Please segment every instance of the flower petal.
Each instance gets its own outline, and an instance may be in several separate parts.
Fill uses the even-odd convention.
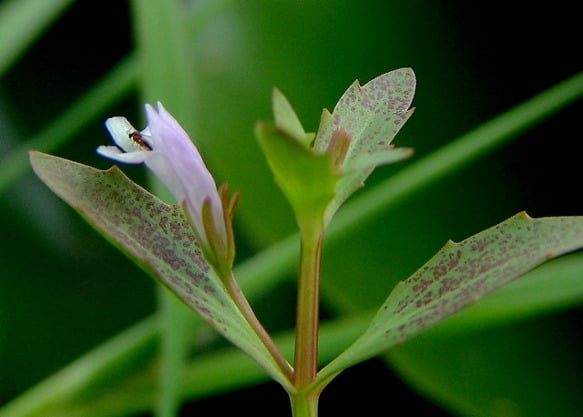
[[[217,231],[226,243],[226,233],[223,214],[223,209],[215,182],[205,165],[197,149],[187,134],[173,117],[158,103],[158,112],[151,105],[146,105],[146,112],[148,120],[148,127],[151,132],[152,144],[156,152],[165,157],[166,161],[160,160],[149,161],[148,164],[165,183],[173,193],[178,202],[185,202],[191,218],[199,232],[203,231],[201,210],[204,201],[208,198],[210,202],[212,215]],[[204,234],[201,239],[206,240]]]
[[[181,204],[184,201],[185,197],[181,181],[176,176],[175,171],[166,156],[159,152],[151,152],[150,157],[145,162],[146,166],[161,180],[171,193],[177,203]]]
[[[101,155],[110,159],[115,160],[119,162],[131,164],[137,164],[142,163],[149,157],[152,152],[148,151],[138,151],[126,153],[116,146],[102,146],[97,147],[97,153]]]
[[[150,146],[147,133],[145,133],[147,129],[139,133],[128,121],[125,117],[121,117],[112,117],[107,119],[105,123],[106,126],[115,143],[126,152],[130,152],[150,150],[151,146]],[[141,141],[136,141],[131,134],[138,134]]]

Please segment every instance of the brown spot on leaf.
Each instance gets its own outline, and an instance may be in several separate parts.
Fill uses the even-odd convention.
[[[533,219],[519,214],[494,227],[477,234],[459,243],[448,242],[438,253],[409,278],[398,285],[385,302],[366,333],[354,346],[355,351],[344,355],[353,359],[357,356],[362,359],[372,356],[387,348],[410,338],[422,330],[479,300],[485,295],[515,279],[550,258],[583,247],[583,217],[572,217]],[[365,346],[361,352],[355,352]]]

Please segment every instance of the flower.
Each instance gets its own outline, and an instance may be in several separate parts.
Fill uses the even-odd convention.
[[[234,257],[234,246],[232,228],[232,217],[238,195],[234,194],[232,199],[228,201],[226,185],[221,186],[218,190],[214,180],[204,163],[197,149],[185,131],[168,111],[158,101],[156,110],[148,103],[145,107],[148,124],[144,130],[138,131],[123,117],[113,117],[106,120],[105,125],[117,146],[99,146],[97,152],[101,155],[119,162],[133,164],[144,163],[169,189],[177,203],[182,205],[193,227],[207,261],[216,269],[220,276],[230,273]]]

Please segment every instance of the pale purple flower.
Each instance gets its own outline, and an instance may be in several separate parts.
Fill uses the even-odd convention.
[[[117,146],[101,146],[96,150],[101,155],[119,162],[134,164],[144,163],[169,189],[177,203],[183,206],[193,225],[201,245],[211,264],[220,264],[220,269],[224,267],[223,262],[232,263],[234,252],[232,240],[231,217],[235,202],[227,203],[226,190],[219,192],[214,180],[205,165],[197,149],[187,134],[170,113],[158,101],[157,110],[150,105],[145,106],[148,123],[147,127],[139,132],[123,117],[114,117],[107,119],[106,126]]]

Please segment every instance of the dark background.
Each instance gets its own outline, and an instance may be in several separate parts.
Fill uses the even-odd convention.
[[[307,129],[315,130],[322,106],[330,108],[355,77],[363,83],[381,73],[402,66],[413,66],[418,78],[416,113],[396,140],[399,145],[414,147],[419,158],[502,112],[581,70],[580,21],[574,2],[560,1],[524,6],[522,2],[408,1],[245,1],[226,10],[193,41],[201,55],[200,93],[206,105],[199,116],[210,165],[221,179],[227,179],[242,191],[238,239],[240,259],[294,231],[293,218],[280,195],[271,198],[274,188],[251,133],[254,119],[269,118],[269,90],[277,84],[296,108]],[[155,310],[154,285],[28,173],[0,196],[0,402],[7,401],[98,344]],[[510,144],[418,194],[373,223],[363,225],[353,240],[329,254],[323,278],[350,301],[342,307],[325,302],[324,313],[332,317],[342,310],[370,308],[381,303],[396,279],[403,279],[440,247],[447,238],[459,240],[525,209],[533,216],[582,214],[579,180],[581,173],[580,101],[546,119]],[[85,2],[76,2],[0,81],[0,153],[40,131],[133,48],[132,25],[127,2]],[[420,397],[403,363],[393,358],[389,369],[377,358],[347,371],[327,389],[321,400],[321,415],[385,412],[387,406],[406,409],[409,415],[455,416],[455,400]],[[549,364],[542,352],[575,351],[580,345],[580,308],[471,336],[458,347],[481,345],[484,338],[511,346],[505,353],[527,350],[539,367]],[[285,415],[288,401],[280,387],[268,384],[185,405],[184,415],[253,410],[255,415]],[[108,141],[101,120],[118,112],[139,121],[141,107],[136,91],[57,152],[63,156],[104,168],[110,164],[94,156],[94,147]],[[293,315],[293,289],[287,288],[257,303],[260,315],[273,328],[285,328]],[[389,279],[377,284],[349,277],[377,275],[385,269],[385,254],[393,267]],[[389,176],[401,166],[382,168],[369,179],[372,184]],[[527,416],[501,406],[499,416]],[[496,374],[499,379],[513,372],[510,367]],[[140,169],[128,170],[140,180]],[[484,367],[497,360],[486,357]],[[270,205],[260,204],[269,195]]]

